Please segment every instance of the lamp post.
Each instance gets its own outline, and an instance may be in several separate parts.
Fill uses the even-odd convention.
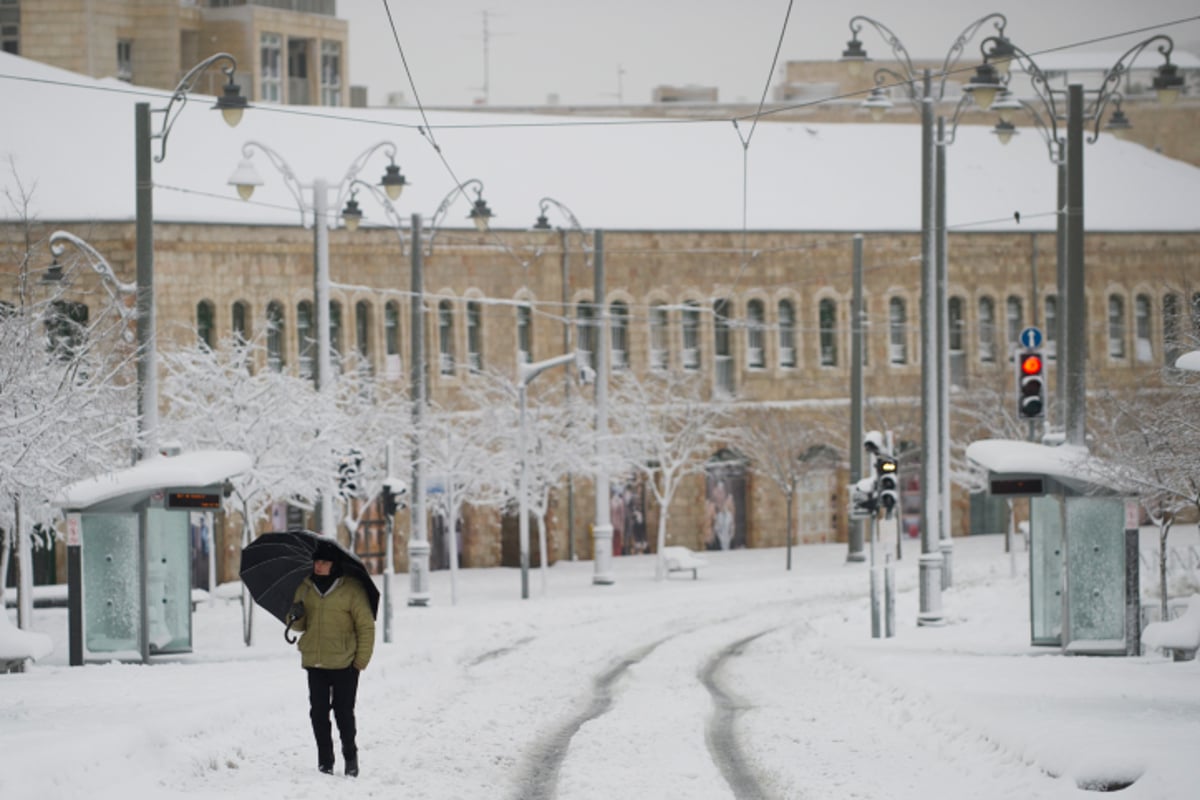
[[[1044,113],[1026,103],[1020,104],[1030,111],[1050,150],[1052,161],[1059,165],[1059,252],[1066,255],[1059,265],[1060,333],[1056,347],[1059,374],[1057,394],[1063,406],[1064,441],[1069,445],[1086,446],[1086,330],[1084,232],[1084,158],[1085,124],[1093,125],[1087,143],[1096,142],[1105,109],[1111,102],[1115,109],[1107,128],[1120,136],[1131,126],[1121,107],[1120,85],[1141,53],[1154,43],[1164,58],[1152,83],[1161,104],[1171,104],[1182,90],[1184,81],[1170,60],[1174,40],[1162,33],[1145,39],[1128,50],[1107,70],[1098,89],[1085,91],[1081,84],[1070,84],[1065,91],[1051,88],[1048,77],[1029,53],[1005,41],[1005,57],[1018,62],[1030,76],[1031,84]],[[968,91],[995,91],[987,69],[997,43],[992,37],[981,43],[985,60],[968,86]],[[1005,127],[1000,136],[1002,142],[1016,130],[1011,121],[1002,115],[1011,105],[1000,109]],[[1059,124],[1065,122],[1065,139],[1060,137]]]
[[[993,39],[998,43],[1006,42],[1003,33],[1007,18],[995,12],[973,21],[955,40],[944,59],[936,96],[930,70],[917,71],[903,43],[886,25],[863,15],[852,17],[849,24],[852,36],[842,57],[853,68],[867,61],[867,55],[857,34],[868,24],[886,41],[903,73],[880,67],[875,74],[875,87],[865,103],[877,119],[891,104],[882,87],[887,75],[904,87],[909,99],[921,116],[921,169],[922,177],[921,244],[921,396],[922,418],[921,539],[922,551],[919,561],[919,625],[942,624],[941,591],[943,587],[943,567],[948,563],[951,550],[948,512],[945,507],[943,474],[949,476],[943,453],[948,447],[948,424],[943,423],[949,407],[940,388],[949,378],[941,372],[949,366],[938,354],[938,340],[945,325],[944,297],[939,298],[939,284],[944,295],[945,278],[939,274],[937,215],[939,137],[934,128],[934,103],[943,99],[947,77],[970,41],[987,22],[992,22],[1001,34]],[[960,101],[954,119],[963,109]]]
[[[135,103],[136,274],[137,292],[136,296],[138,440],[134,462],[157,450],[158,413],[154,283],[153,207],[152,163],[164,161],[170,130],[187,101],[189,93],[203,72],[209,67],[220,62],[228,62],[221,68],[228,78],[221,95],[214,106],[231,127],[237,125],[247,104],[234,80],[237,59],[227,53],[216,53],[195,66],[179,81],[165,109],[152,109],[147,102]],[[156,133],[152,130],[151,113],[162,114],[161,126]],[[155,139],[160,143],[159,153],[152,156],[152,144]]]
[[[425,254],[432,254],[433,238],[454,200],[470,186],[476,186],[476,199],[468,216],[480,232],[487,232],[493,213],[482,197],[483,183],[478,179],[470,179],[453,188],[443,199],[432,217],[430,232],[423,246],[422,221],[420,214],[413,214],[411,220],[411,392],[413,427],[411,451],[412,465],[412,492],[410,519],[411,528],[408,546],[410,585],[409,606],[426,606],[430,598],[428,577],[430,549],[426,524],[426,504],[425,471],[422,456],[423,420],[425,407],[428,401],[425,337],[423,276]]]
[[[331,187],[324,178],[316,178],[309,184],[302,183],[286,160],[275,150],[258,141],[250,140],[243,145],[243,159],[227,183],[236,187],[240,197],[246,201],[252,196],[255,187],[264,184],[251,160],[254,150],[259,150],[282,175],[286,186],[296,200],[304,226],[307,213],[312,213],[314,236],[314,323],[317,329],[317,357],[314,372],[314,382],[318,392],[326,392],[332,385],[333,375],[330,356],[329,295],[330,290],[328,228],[331,222],[328,212],[328,192]],[[332,188],[337,189],[338,205],[370,158],[379,150],[384,150],[392,161],[380,183],[398,196],[404,182],[401,175],[398,184],[393,175],[399,176],[398,168],[393,172],[396,146],[389,142],[379,142],[365,150],[353,160],[342,180]],[[332,491],[322,492],[320,523],[320,533],[333,536],[336,530],[331,501]],[[305,201],[305,189],[311,192],[311,203]]]
[[[519,446],[520,460],[519,483],[519,538],[521,581],[521,597],[526,600],[529,596],[528,577],[529,551],[528,492],[528,436],[526,414],[527,385],[545,370],[574,361],[576,355],[569,353],[534,363],[518,363],[519,427]],[[546,577],[543,566],[542,577],[544,594]]]
[[[560,237],[561,301],[563,312],[562,346],[564,351],[572,350],[569,319],[570,293],[568,235],[569,229],[558,229]],[[589,247],[586,233],[573,211],[563,203],[551,197],[544,197],[539,200],[539,214],[531,229],[544,231],[553,230],[546,213],[552,207],[563,214],[570,223],[571,227],[579,233],[582,249],[586,253]],[[574,488],[573,475],[568,473],[567,502],[568,557],[572,561],[576,560],[574,529]],[[564,381],[564,391],[568,400],[571,394],[571,378],[568,373]]]

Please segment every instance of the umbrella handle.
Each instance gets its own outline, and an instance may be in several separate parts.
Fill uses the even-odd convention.
[[[291,629],[292,622],[289,622],[284,632],[284,636],[285,640],[290,644],[294,644],[298,640],[299,636],[291,637],[288,635]]]

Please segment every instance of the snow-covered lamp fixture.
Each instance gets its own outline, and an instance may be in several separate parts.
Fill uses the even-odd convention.
[[[358,229],[363,217],[363,213],[356,200],[356,192],[352,192],[345,207],[341,213],[342,219],[347,231],[354,232]]]
[[[877,122],[882,120],[886,112],[892,108],[893,104],[886,90],[881,87],[877,86],[871,90],[869,97],[860,105],[865,109],[869,111],[873,120]]]
[[[977,105],[984,110],[990,109],[1000,91],[1005,88],[1001,82],[999,74],[991,64],[986,61],[977,67],[975,72],[963,90],[970,93]]]
[[[533,230],[550,230],[552,229],[547,216],[544,212],[540,213],[532,227]]]
[[[50,265],[40,278],[39,282],[45,285],[61,283],[64,279],[64,272],[63,267],[55,253]]]
[[[991,39],[992,47],[986,54],[986,60],[994,67],[997,74],[1003,80],[1009,74],[1012,62],[1016,54],[1015,48],[1009,39],[1002,34]]]
[[[229,81],[224,86],[222,95],[213,107],[220,110],[225,121],[230,127],[236,127],[242,119],[243,113],[248,106],[247,99],[241,95],[240,88],[233,80],[233,71],[229,70]]]
[[[997,112],[1001,122],[1006,123],[1013,123],[1013,112],[1021,110],[1023,107],[1021,101],[1016,98],[1007,88],[1001,90],[992,104],[991,109]]]
[[[250,159],[243,159],[227,182],[230,185],[235,186],[240,197],[244,200],[250,199],[256,187],[264,183]]]
[[[394,161],[387,167],[385,173],[380,182],[390,200],[394,201],[399,198],[404,188],[408,182]]]
[[[468,216],[476,226],[477,230],[481,233],[487,232],[493,213],[479,193]]]
[[[1119,101],[1112,114],[1109,118],[1105,126],[1105,131],[1112,134],[1117,138],[1123,140],[1127,138],[1129,133],[1133,126],[1131,122],[1120,106]]]
[[[861,75],[863,71],[863,67],[868,60],[867,54],[855,32],[853,38],[847,42],[847,48],[843,51],[841,60],[847,64],[847,70],[850,75],[854,77]]]
[[[1007,145],[1018,131],[1013,123],[1002,120],[1000,120],[992,130],[992,134],[996,135],[1002,145]]]
[[[1177,66],[1169,62],[1169,55],[1167,55],[1168,61],[1160,66],[1152,84],[1161,105],[1171,105],[1176,101],[1184,86],[1184,80],[1178,73]]]

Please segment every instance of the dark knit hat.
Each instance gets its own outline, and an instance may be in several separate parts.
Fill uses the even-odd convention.
[[[340,552],[339,548],[331,541],[319,541],[313,554],[313,561],[321,560],[335,562],[339,561]]]

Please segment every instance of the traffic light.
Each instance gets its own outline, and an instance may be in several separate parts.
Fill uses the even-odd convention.
[[[893,510],[898,504],[897,460],[887,456],[880,456],[876,461],[876,471],[878,475],[879,505],[884,509],[886,518],[891,518]]]
[[[1025,351],[1018,354],[1018,416],[1022,419],[1035,419],[1044,417],[1045,409],[1045,384],[1043,359],[1040,353],[1035,351]]]

